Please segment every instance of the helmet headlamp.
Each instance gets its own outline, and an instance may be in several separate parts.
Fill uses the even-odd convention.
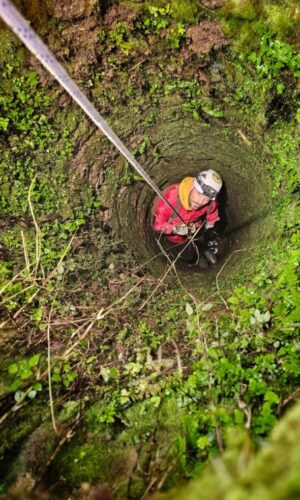
[[[196,177],[196,181],[199,186],[200,186],[202,193],[203,194],[209,198],[211,200],[215,200],[218,194],[218,193],[215,189],[208,185],[203,182],[200,175],[197,175]]]
[[[222,180],[220,174],[214,170],[210,169],[200,172],[195,178],[194,182],[194,186],[200,193],[205,195],[211,200],[215,200],[222,187]]]

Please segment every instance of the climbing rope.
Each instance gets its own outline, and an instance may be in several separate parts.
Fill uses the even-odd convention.
[[[116,147],[120,152],[139,174],[143,178],[159,197],[165,201],[165,202],[181,220],[185,224],[186,224],[176,209],[167,199],[149,176],[110,127],[93,105],[64,69],[41,39],[29,25],[27,21],[11,3],[9,0],[0,0],[0,15],[4,21],[20,39],[30,51],[55,78],[77,103],[96,125]]]

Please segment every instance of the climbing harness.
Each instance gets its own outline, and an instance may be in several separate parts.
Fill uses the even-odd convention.
[[[113,131],[94,106],[64,69],[41,39],[29,25],[25,19],[11,3],[9,0],[0,0],[0,15],[4,21],[20,39],[30,51],[64,88],[96,125],[114,145],[139,174],[143,178],[159,197],[165,201],[165,202],[182,221],[186,226],[186,223],[177,211],[175,207],[168,201],[161,191],[129,151],[125,145]]]

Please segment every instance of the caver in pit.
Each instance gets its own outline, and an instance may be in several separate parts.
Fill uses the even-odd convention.
[[[201,172],[195,177],[186,177],[179,183],[168,186],[162,193],[180,216],[180,218],[165,201],[157,197],[154,201],[152,212],[153,218],[152,229],[156,232],[163,236],[169,253],[173,256],[178,256],[180,253],[180,259],[192,264],[199,264],[201,268],[217,262],[217,248],[214,247],[213,240],[208,236],[209,232],[204,230],[212,229],[216,222],[220,220],[218,209],[217,197],[222,187],[222,179],[218,172],[210,169]]]

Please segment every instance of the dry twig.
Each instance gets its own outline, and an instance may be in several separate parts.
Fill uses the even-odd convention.
[[[203,226],[203,223],[197,230],[194,234],[193,236],[187,243],[184,247],[178,254],[165,273],[159,281],[159,282],[146,301],[145,300],[141,306],[140,306],[139,310],[142,310],[145,306],[151,299],[163,283],[168,275],[172,269],[175,269],[175,266],[177,261],[182,254],[195,238]]]
[[[196,305],[197,301],[196,298],[192,295],[188,289],[183,285],[178,273],[176,267],[174,267],[174,272],[179,284],[185,293],[191,297],[191,298],[194,302]],[[171,265],[172,265],[172,261],[170,257],[162,246],[159,240],[156,240],[158,245],[159,246],[161,250],[161,254],[165,255],[170,264]]]
[[[71,345],[65,352],[62,356],[63,360],[70,355],[70,354],[75,348],[88,334],[93,327],[96,321],[104,319],[111,311],[114,307],[124,301],[141,283],[145,279],[143,276],[138,282],[119,299],[114,302],[107,309],[101,308],[97,313],[78,340]]]
[[[244,142],[250,147],[252,144],[251,142],[240,129],[237,129],[238,132]]]
[[[18,279],[22,274],[23,273],[27,270],[27,267],[23,268],[10,280],[2,287],[0,291],[0,295],[2,295],[6,288],[8,287]],[[33,262],[32,266],[34,264]]]
[[[282,402],[282,407],[286,406],[289,402],[296,398],[300,393],[300,387],[298,387]]]
[[[23,230],[21,230],[21,235],[23,247],[25,263],[26,263],[26,269],[29,276],[30,273],[30,264],[27,247],[25,236]]]
[[[30,185],[28,195],[28,201],[29,207],[33,221],[35,227],[36,235],[36,249],[35,270],[35,275],[37,272],[40,261],[41,255],[41,234],[39,226],[35,217],[35,216],[31,199],[32,191],[34,187],[36,178],[34,177]]]
[[[181,377],[183,373],[182,365],[181,360],[179,349],[175,341],[172,340],[172,342],[174,346],[176,354],[177,364],[178,368],[178,372],[180,376]]]
[[[53,309],[53,305],[52,303],[50,310],[48,318],[47,331],[47,356],[48,378],[49,397],[51,416],[53,428],[56,434],[58,434],[55,418],[53,400],[52,390],[51,375],[51,353],[50,336],[51,322],[51,318]]]

